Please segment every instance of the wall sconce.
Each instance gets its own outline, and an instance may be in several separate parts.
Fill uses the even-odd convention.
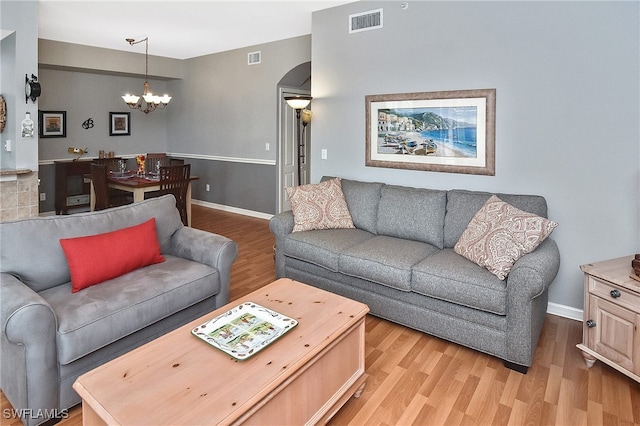
[[[313,115],[312,111],[305,109],[304,108],[301,112],[301,119],[303,127],[306,128],[307,125],[311,122],[312,116]]]
[[[29,79],[28,74],[25,74],[25,103],[29,104],[27,103],[30,98],[34,104],[36,100],[41,94],[41,86],[39,82],[38,84],[37,77],[33,74],[31,75],[31,79]]]
[[[298,185],[302,185],[302,166],[305,156],[305,151],[304,140],[302,139],[301,128],[301,114],[305,109],[302,120],[302,124],[306,129],[306,125],[311,121],[312,112],[303,108],[307,107],[313,98],[310,96],[299,96],[286,96],[284,98],[288,105],[296,111],[297,142],[298,172]]]

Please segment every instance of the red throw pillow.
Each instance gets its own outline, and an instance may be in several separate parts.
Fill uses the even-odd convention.
[[[119,276],[145,266],[166,261],[161,253],[156,230],[155,217],[145,222],[135,226],[97,235],[74,238],[60,239],[60,243],[67,259],[71,275],[72,292],[76,292],[89,286],[94,285]]]

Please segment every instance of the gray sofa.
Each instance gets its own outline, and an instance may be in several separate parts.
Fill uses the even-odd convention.
[[[0,323],[1,389],[27,425],[41,424],[51,417],[65,417],[65,410],[81,402],[72,385],[78,376],[140,345],[228,303],[231,266],[237,255],[236,243],[222,236],[183,226],[172,194],[138,203],[97,212],[27,219],[0,224]],[[67,260],[59,242],[61,238],[99,234],[138,224],[155,217],[157,236],[165,261],[142,268],[72,294]],[[98,263],[100,258],[87,258],[85,262]]]
[[[559,269],[560,256],[555,242],[548,237],[535,251],[520,257],[504,282],[488,271],[454,252],[453,248],[472,218],[490,197],[490,193],[459,190],[429,190],[342,179],[342,189],[356,229],[329,229],[293,232],[294,216],[290,210],[277,215],[270,220],[270,228],[276,240],[276,276],[295,279],[365,303],[369,306],[372,314],[424,332],[501,358],[509,368],[525,373],[531,365],[547,309],[548,289]],[[543,196],[496,194],[500,199],[525,211],[547,217],[547,205]]]

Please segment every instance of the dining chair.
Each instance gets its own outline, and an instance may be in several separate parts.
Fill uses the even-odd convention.
[[[123,195],[113,195],[110,190],[107,178],[108,170],[106,164],[91,163],[91,178],[95,196],[95,203],[94,210],[103,210],[112,207],[133,203],[133,197],[123,191]]]
[[[117,172],[121,171],[120,166],[121,162],[125,162],[125,166],[127,159],[117,158],[100,158],[96,159],[93,159],[92,162],[98,164],[105,165],[107,169],[107,173],[113,172]],[[124,199],[131,195],[126,191],[109,187],[110,197],[114,199]]]
[[[120,166],[120,161],[127,161],[120,158],[100,158],[96,159],[93,159],[92,162],[97,164],[101,164],[107,166],[107,172],[115,172],[120,171],[119,165]]]
[[[180,213],[182,221],[185,226],[189,226],[188,220],[187,201],[188,187],[190,183],[190,164],[185,164],[181,165],[165,166],[160,167],[160,173],[159,177],[160,189],[159,191],[160,195],[173,194],[176,200],[176,206]]]
[[[159,163],[160,167],[170,165],[170,160],[166,153],[147,153],[145,160],[145,172],[150,173],[159,173],[158,165]]]

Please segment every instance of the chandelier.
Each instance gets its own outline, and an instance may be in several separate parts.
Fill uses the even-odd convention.
[[[122,97],[125,103],[132,109],[137,109],[147,114],[157,108],[164,109],[171,99],[171,97],[166,94],[163,96],[158,96],[151,93],[148,81],[148,37],[144,38],[144,39],[136,41],[130,37],[125,40],[132,46],[145,41],[145,82],[142,96],[132,95],[128,93]]]

